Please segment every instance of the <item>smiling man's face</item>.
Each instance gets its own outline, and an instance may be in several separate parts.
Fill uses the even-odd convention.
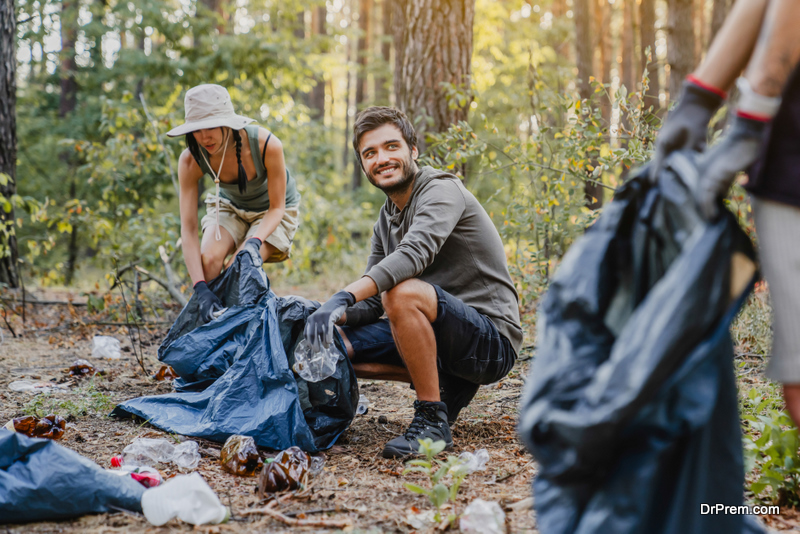
[[[401,130],[393,124],[387,123],[362,135],[359,142],[359,152],[364,170],[370,182],[388,195],[401,192],[410,187],[418,170],[416,160],[418,152],[416,147],[409,147],[404,139]]]

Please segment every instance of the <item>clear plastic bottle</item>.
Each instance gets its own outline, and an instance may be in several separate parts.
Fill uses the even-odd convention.
[[[332,346],[327,348],[322,347],[319,352],[314,352],[310,344],[304,339],[297,344],[295,351],[295,362],[293,369],[300,377],[309,382],[317,382],[329,377],[335,373],[339,355]]]
[[[146,465],[152,463],[173,463],[184,469],[192,469],[196,468],[200,460],[197,443],[193,441],[187,441],[174,445],[166,439],[137,438],[123,450],[123,456],[125,463],[136,465]]]
[[[366,396],[360,393],[356,412],[358,415],[362,415],[367,414],[370,403]]]

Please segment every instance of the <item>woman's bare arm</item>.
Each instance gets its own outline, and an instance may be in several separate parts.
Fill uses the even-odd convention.
[[[202,177],[202,172],[187,148],[179,157],[178,173],[180,192],[179,196],[181,227],[181,238],[184,260],[193,284],[205,279],[200,251],[200,243],[198,235],[198,215],[197,202],[199,191],[199,181]]]

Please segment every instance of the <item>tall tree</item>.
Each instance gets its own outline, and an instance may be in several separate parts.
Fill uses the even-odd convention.
[[[380,38],[380,53],[383,63],[381,68],[379,74],[375,76],[375,101],[377,105],[389,105],[389,97],[388,80],[386,74],[391,59],[392,33],[392,19],[393,9],[391,4],[393,0],[382,0],[380,4],[381,27]],[[376,22],[375,26],[378,26]]]
[[[695,38],[693,22],[693,0],[668,0],[668,38],[667,49],[670,68],[669,84],[670,100],[674,101],[678,98],[683,81],[692,71],[695,65]]]
[[[395,85],[396,105],[413,119],[426,118],[417,124],[420,151],[425,151],[425,132],[445,132],[449,126],[467,118],[471,98],[469,97],[473,38],[473,23],[475,8],[475,0],[397,0],[395,27]],[[462,101],[451,107],[448,97],[448,85],[467,95]]]
[[[315,75],[315,83],[309,96],[308,105],[312,112],[313,116],[319,120],[323,120],[325,115],[325,82],[321,74]],[[326,35],[326,17],[327,13],[326,6],[318,6],[312,11],[311,32],[313,36],[318,37]]]
[[[14,0],[0,0],[0,172],[9,178],[0,180],[0,197],[10,199],[16,192],[16,164],[17,150],[16,127],[16,59],[15,55],[16,25]],[[7,234],[6,229],[13,231],[14,211],[12,206],[12,210],[0,209],[0,282],[14,288],[20,287],[17,267],[18,256],[16,236]]]
[[[226,33],[226,25],[227,19],[223,9],[223,4],[224,0],[200,0],[200,3],[212,14],[217,17],[217,21],[216,28],[219,34],[223,34]]]
[[[355,100],[356,112],[360,111],[364,106],[366,100],[368,76],[367,69],[367,62],[369,54],[369,44],[370,22],[373,0],[359,0],[358,34],[356,54],[356,77]],[[360,188],[362,184],[362,172],[360,166],[356,164],[353,166],[352,185],[353,190]]]
[[[660,88],[658,65],[655,42],[655,0],[641,0],[640,7],[640,40],[642,56],[641,60],[642,70],[643,74],[647,68],[649,80],[649,88],[644,96],[646,108],[652,106],[654,113],[658,113],[660,106],[659,100]]]
[[[592,12],[590,0],[573,0],[573,7],[576,35],[575,39],[576,55],[576,64],[578,72],[578,85],[579,93],[582,99],[590,99],[592,92],[590,81],[593,69],[593,55],[591,17]]]
[[[707,28],[706,19],[705,0],[694,0],[694,14],[693,19],[694,23],[695,45],[695,54],[694,61],[695,65],[699,64],[706,47],[706,40]]]
[[[623,22],[621,44],[621,62],[620,66],[621,72],[621,82],[630,94],[635,90],[636,78],[636,74],[634,68],[634,52],[635,48],[634,17],[633,8],[634,10],[635,0],[623,0]]]
[[[60,22],[61,47],[60,58],[60,81],[59,118],[64,119],[73,114],[76,108],[78,87],[76,79],[76,73],[77,67],[75,59],[76,54],[75,47],[78,25],[78,4],[76,0],[64,0],[61,5]],[[65,265],[65,282],[68,286],[73,282],[78,256],[78,224],[73,222],[68,243],[67,259]],[[65,151],[59,156],[69,169],[70,179],[69,194],[71,199],[76,197],[77,191],[77,179],[75,175],[69,152]],[[101,51],[95,54],[95,68],[103,69]],[[100,50],[99,43],[96,49]]]
[[[604,84],[610,84],[611,50],[611,39],[609,33],[610,12],[608,0],[597,0],[594,6],[595,40],[595,48],[598,52],[597,57],[597,62],[595,70],[595,78]],[[601,98],[601,105],[602,116],[606,121],[610,121],[611,103],[608,98]]]

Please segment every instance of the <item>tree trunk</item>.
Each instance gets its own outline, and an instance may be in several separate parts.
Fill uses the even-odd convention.
[[[75,75],[77,67],[75,61],[75,44],[77,32],[77,26],[78,6],[76,0],[62,2],[60,18],[61,51],[60,78],[60,84],[61,90],[59,104],[59,117],[63,119],[74,113],[77,101],[77,86]],[[70,238],[67,245],[67,259],[64,266],[65,284],[70,286],[73,282],[78,256],[78,243],[77,239],[78,225],[73,222]],[[71,170],[74,164],[70,160],[70,153],[66,151],[60,154],[60,158],[70,170],[70,199],[74,199],[76,195],[76,179]],[[100,71],[103,67],[101,54],[97,54],[95,69]]]
[[[623,21],[621,51],[621,82],[626,88],[629,94],[635,91],[636,78],[636,74],[634,70],[634,19],[633,12],[635,0],[624,0],[623,7]]]
[[[658,60],[656,55],[655,36],[655,0],[641,0],[640,9],[640,37],[642,57],[641,62],[643,74],[647,68],[649,83],[649,87],[644,96],[646,108],[653,107],[653,113],[658,114],[660,107],[659,97],[660,91],[660,85],[658,67]]]
[[[389,95],[388,80],[385,74],[388,70],[391,63],[392,25],[392,15],[394,10],[391,4],[392,0],[382,0],[381,5],[381,21],[382,25],[380,41],[380,50],[383,63],[380,74],[375,77],[375,103],[378,105],[389,105]]]
[[[593,55],[591,23],[591,0],[573,0],[573,6],[576,34],[575,44],[576,48],[576,64],[578,71],[578,88],[581,99],[590,99],[592,91],[589,79],[592,75]]]
[[[396,67],[395,86],[396,105],[416,123],[420,153],[425,151],[426,145],[425,133],[445,132],[452,124],[467,119],[469,107],[471,103],[470,86],[475,0],[397,0],[396,3],[404,14],[393,23],[397,31],[395,35]],[[448,85],[466,96],[452,107],[448,98]]]
[[[227,19],[222,8],[224,0],[200,0],[200,3],[211,13],[218,17],[216,27],[219,34],[226,34],[226,27]]]
[[[611,55],[609,29],[610,12],[609,5],[607,0],[595,0],[594,8],[595,36],[595,47],[598,51],[598,59],[597,66],[595,70],[595,78],[604,84],[610,84],[610,71]],[[611,107],[611,103],[608,97],[602,95],[600,104],[603,119],[608,123],[610,121]]]
[[[694,64],[699,65],[707,45],[706,42],[706,28],[707,28],[705,12],[705,0],[694,0],[694,15],[693,19],[695,24],[694,30],[695,38],[695,51]]]
[[[325,116],[325,81],[319,74],[315,78],[315,84],[309,96],[309,107],[312,112],[312,117],[322,121]],[[311,31],[314,36],[321,36],[326,35],[326,19],[327,11],[325,6],[318,6],[312,13],[312,26]]]
[[[670,100],[675,101],[679,96],[683,81],[693,70],[695,65],[694,57],[695,53],[695,38],[693,24],[693,0],[668,0],[668,38],[667,49],[670,68],[669,82]]]
[[[711,43],[719,30],[722,26],[731,6],[730,0],[714,0],[713,4],[708,41],[709,45]]]
[[[368,75],[367,74],[367,58],[369,54],[369,44],[370,18],[372,6],[372,0],[359,0],[359,14],[358,23],[359,35],[357,40],[356,61],[356,75],[355,104],[356,112],[361,111],[364,107],[366,99]],[[354,191],[360,188],[362,184],[362,172],[360,166],[356,163],[353,167],[352,181],[351,186]]]
[[[16,193],[16,160],[17,154],[16,121],[15,45],[16,37],[16,18],[13,0],[0,0],[0,172],[9,178],[0,180],[0,196],[9,199]],[[12,288],[19,288],[19,278],[17,269],[18,257],[16,237],[6,231],[14,232],[14,212],[13,207],[9,213],[0,208],[0,284],[5,284]]]

